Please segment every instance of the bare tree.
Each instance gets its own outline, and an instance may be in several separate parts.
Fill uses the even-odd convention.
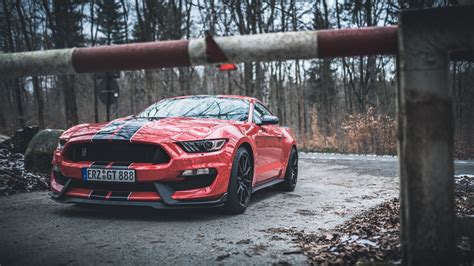
[[[28,32],[27,27],[27,21],[31,21],[29,22],[32,23],[33,19],[26,19],[23,14],[24,14],[22,3],[20,0],[16,0],[15,5],[17,14],[20,22],[22,33],[24,38],[24,42],[28,51],[35,50],[37,49],[34,46],[35,38]],[[45,128],[44,118],[43,95],[41,87],[38,76],[32,77],[32,81],[34,93],[34,98],[36,99],[37,109],[38,121],[40,128]]]

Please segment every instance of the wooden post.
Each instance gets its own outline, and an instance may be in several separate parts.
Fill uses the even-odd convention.
[[[455,235],[456,219],[454,209],[454,166],[453,159],[454,137],[454,124],[451,94],[449,87],[449,61],[451,56],[469,56],[474,47],[474,6],[464,7],[410,11],[402,12],[399,24],[399,64],[400,76],[398,88],[399,164],[401,191],[401,232],[403,265],[455,265]]]

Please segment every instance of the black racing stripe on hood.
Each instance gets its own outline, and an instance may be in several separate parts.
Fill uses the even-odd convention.
[[[134,134],[139,131],[142,127],[151,122],[149,121],[143,121],[137,120],[139,121],[133,121],[129,122],[119,129],[110,139],[112,141],[119,141],[117,142],[124,141],[130,141]]]
[[[92,142],[96,142],[107,141],[111,138],[118,129],[128,123],[128,121],[114,121],[106,125],[95,134],[92,138]]]

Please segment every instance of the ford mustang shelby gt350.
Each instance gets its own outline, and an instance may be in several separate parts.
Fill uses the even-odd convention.
[[[82,124],[70,128],[61,135],[52,163],[51,184],[51,197],[57,201],[65,203],[150,206],[157,208],[198,207],[222,207],[231,213],[243,213],[248,206],[252,193],[262,188],[273,186],[286,191],[293,191],[297,183],[298,160],[295,138],[291,129],[279,126],[279,121],[260,101],[254,98],[239,96],[205,96],[188,96],[165,99],[152,105],[137,115],[117,119],[108,123]]]

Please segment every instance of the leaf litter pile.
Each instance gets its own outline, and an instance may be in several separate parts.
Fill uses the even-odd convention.
[[[2,143],[0,145],[0,196],[3,196],[26,192],[45,190],[49,189],[49,178],[47,175],[35,173],[27,170],[24,167],[24,155],[20,153],[13,153],[8,146]]]
[[[401,263],[401,248],[399,235],[400,229],[399,206],[399,200],[395,198],[383,203],[365,212],[354,217],[350,220],[332,230],[317,234],[307,234],[294,228],[274,228],[265,230],[270,233],[283,233],[291,235],[301,250],[309,259],[311,263],[318,264],[337,264],[341,265],[368,262],[382,262]],[[456,215],[460,217],[474,215],[474,206],[472,200],[474,193],[474,176],[455,176],[456,194]],[[472,239],[470,244],[458,244],[458,250],[461,255],[461,260],[474,262],[474,253]]]

